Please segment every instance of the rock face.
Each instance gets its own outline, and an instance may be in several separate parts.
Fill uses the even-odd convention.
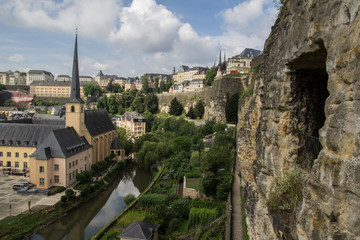
[[[265,44],[263,54],[252,65],[260,70],[250,76],[249,84],[243,84],[245,92],[254,92],[242,97],[239,106],[237,137],[238,160],[241,167],[243,182],[254,182],[253,186],[247,190],[249,195],[246,208],[248,231],[251,239],[274,239],[284,237],[288,239],[357,239],[360,235],[360,68],[360,1],[348,0],[291,0],[284,3],[270,35]],[[280,188],[280,179],[284,179],[292,172],[297,173],[303,179],[295,184],[289,180],[288,188],[300,188],[296,201],[296,206],[288,204],[292,199],[280,194],[277,207],[273,207],[272,197]]]

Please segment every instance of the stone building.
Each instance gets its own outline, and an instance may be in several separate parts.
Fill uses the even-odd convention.
[[[131,112],[127,111],[116,121],[116,125],[119,127],[126,129],[128,133],[132,135],[134,137],[139,137],[146,133],[146,119],[136,112]]]
[[[52,81],[48,82],[40,81],[35,81],[30,84],[30,94],[34,95],[38,97],[48,97],[65,98],[69,98],[71,91],[71,82],[69,81]],[[83,99],[85,97],[83,93],[83,86],[88,83],[84,82],[80,82],[80,95]]]
[[[249,48],[245,48],[240,54],[228,59],[226,69],[226,74],[239,73],[249,73],[251,66],[250,66],[252,59],[253,59],[260,55],[261,51]]]
[[[27,84],[29,86],[32,82],[36,81],[40,81],[45,82],[54,81],[54,75],[50,72],[49,72],[42,70],[31,70],[27,72],[26,82],[26,86]]]

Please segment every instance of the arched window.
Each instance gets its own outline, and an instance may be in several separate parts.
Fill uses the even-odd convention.
[[[75,112],[75,107],[73,106],[71,106],[71,112]]]

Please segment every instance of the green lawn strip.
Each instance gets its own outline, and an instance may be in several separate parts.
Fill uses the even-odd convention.
[[[187,178],[186,181],[186,187],[188,188],[192,188],[196,190],[201,191],[201,178]]]

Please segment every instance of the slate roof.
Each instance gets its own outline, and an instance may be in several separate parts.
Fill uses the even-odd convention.
[[[121,117],[122,120],[138,122],[146,122],[146,119],[138,113],[136,112],[134,112],[126,111]]]
[[[115,136],[111,144],[111,149],[117,150],[120,149],[124,149],[120,142],[118,138],[118,136]]]
[[[94,109],[92,110],[86,110],[85,113],[85,125],[91,136],[96,136],[110,131],[115,130],[115,128],[106,110],[104,109]]]
[[[62,81],[34,81],[29,85],[32,86],[71,86],[71,81],[64,81],[66,82]],[[80,86],[83,86],[89,83],[85,81],[81,82],[80,81]]]
[[[144,240],[150,239],[153,235],[153,234],[160,226],[159,224],[155,224],[142,222],[133,222],[119,235],[118,236],[118,237],[123,238],[135,239]]]
[[[37,160],[47,160],[51,158],[67,158],[90,148],[92,148],[85,139],[79,136],[73,127],[66,127],[68,128],[57,129],[52,131],[49,135],[40,145],[34,153],[29,156],[32,157],[36,157]]]
[[[245,48],[240,54],[239,56],[242,57],[255,58],[260,55],[261,51],[249,48]]]
[[[41,70],[32,70],[28,71],[28,74],[39,74],[52,75],[52,73],[47,71]]]
[[[14,146],[33,147],[37,147],[53,130],[58,129],[64,127],[62,126],[35,124],[11,123],[0,123],[0,146]]]

